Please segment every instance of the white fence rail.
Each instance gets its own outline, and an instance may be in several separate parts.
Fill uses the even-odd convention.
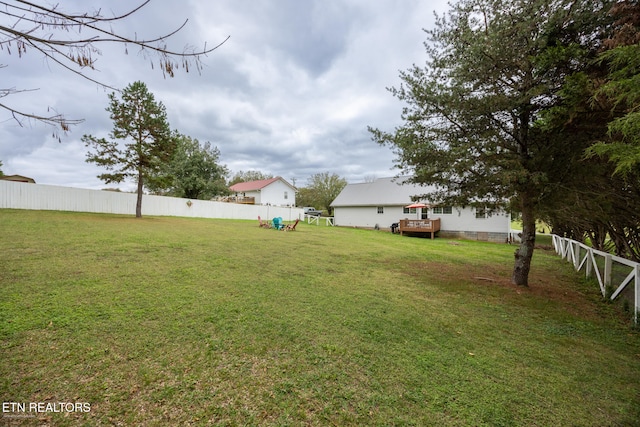
[[[308,224],[312,224],[314,223],[317,225],[319,225],[320,218],[325,220],[325,225],[328,226],[334,226],[334,217],[322,217],[314,215],[307,215],[305,214],[306,219]]]
[[[0,208],[70,211],[135,215],[136,199],[136,194],[55,186],[4,181],[0,180]],[[259,205],[252,205],[177,198],[160,196],[144,195],[142,203],[142,214],[154,216],[171,216],[234,219],[249,219],[281,217],[285,220],[290,221],[303,218],[304,214],[302,208]]]
[[[640,308],[640,263],[639,263],[604,252],[596,250],[582,243],[573,240],[552,235],[554,247],[557,253],[573,265],[577,271],[584,269],[586,277],[590,279],[595,273],[603,297],[608,297],[613,300],[622,296],[633,301],[634,313],[634,321],[637,325]],[[608,290],[612,291],[609,297],[608,294]],[[632,287],[627,286],[632,283]]]

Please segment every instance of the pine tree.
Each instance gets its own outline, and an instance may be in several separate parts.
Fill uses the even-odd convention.
[[[90,148],[86,161],[102,166],[111,172],[97,176],[106,183],[121,182],[128,178],[133,179],[137,184],[136,217],[142,217],[142,199],[145,180],[157,174],[170,159],[175,148],[175,141],[171,136],[169,124],[167,120],[165,106],[160,102],[156,102],[154,97],[143,82],[138,81],[131,84],[121,92],[121,101],[114,92],[109,95],[110,104],[107,109],[114,126],[109,135],[110,140],[85,134],[82,139],[86,146]]]
[[[393,95],[407,103],[402,115],[403,124],[391,133],[370,128],[374,141],[394,147],[399,167],[414,177],[410,181],[421,184],[434,184],[440,189],[427,197],[437,202],[460,205],[477,205],[492,208],[504,208],[510,203],[521,212],[523,224],[522,243],[516,252],[512,280],[514,284],[527,286],[535,242],[535,220],[547,197],[561,181],[563,167],[582,155],[584,147],[571,145],[575,140],[557,141],[543,126],[544,113],[554,108],[561,99],[559,93],[567,77],[576,74],[596,56],[599,33],[603,27],[611,1],[571,0],[460,0],[445,16],[437,18],[435,28],[427,31],[428,39],[425,46],[428,58],[424,67],[416,66],[400,74],[401,87],[390,89]]]

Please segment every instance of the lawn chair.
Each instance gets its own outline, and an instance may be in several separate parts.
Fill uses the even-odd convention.
[[[274,217],[272,223],[272,227],[277,230],[283,230],[284,228],[284,226],[283,221],[281,217]]]
[[[264,228],[270,228],[270,224],[268,222],[262,221],[260,216],[258,216],[259,226],[259,227]]]
[[[292,224],[290,224],[286,225],[285,230],[286,231],[295,231],[295,229],[297,225],[300,220],[301,219],[296,219],[296,221]]]

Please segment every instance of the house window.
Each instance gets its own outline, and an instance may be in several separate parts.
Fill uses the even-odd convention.
[[[484,207],[480,208],[476,208],[476,219],[483,219],[488,218],[492,216],[494,212],[490,209],[485,208],[487,207]]]
[[[287,200],[288,198],[288,193],[286,190],[284,193],[284,199]]]
[[[450,206],[441,206],[437,207],[434,207],[433,209],[433,213],[436,214],[452,214],[452,207]]]
[[[416,214],[417,211],[416,208],[410,208],[404,207],[403,210],[403,214]]]
[[[380,214],[384,214],[384,207],[379,206],[381,207],[377,207],[377,213]]]

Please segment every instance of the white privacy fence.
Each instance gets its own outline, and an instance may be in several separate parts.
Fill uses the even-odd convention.
[[[137,194],[44,185],[14,182],[0,180],[0,208],[70,211],[135,215],[136,200]],[[230,219],[257,219],[259,215],[264,219],[270,219],[274,217],[281,217],[287,221],[302,219],[304,214],[302,208],[259,205],[251,205],[148,195],[144,195],[142,203],[142,214],[154,216],[173,216]]]
[[[557,253],[573,264],[577,271],[584,269],[587,278],[596,276],[603,297],[612,299],[624,298],[633,303],[634,312],[634,321],[637,325],[640,308],[640,263],[639,263],[604,252],[596,250],[582,243],[573,240],[552,235],[554,247]]]

